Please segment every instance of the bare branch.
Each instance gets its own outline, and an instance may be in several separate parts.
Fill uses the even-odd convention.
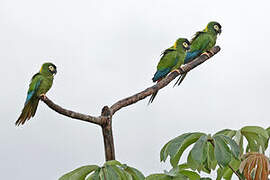
[[[46,96],[44,96],[44,95],[39,98],[45,103],[52,109],[57,112],[63,115],[71,118],[80,120],[93,123],[95,124],[102,125],[103,122],[106,121],[107,117],[105,116],[100,116],[96,117],[88,115],[87,115],[80,113],[65,109],[60,106],[56,104],[52,101]]]
[[[112,115],[119,110],[124,107],[128,106],[137,102],[143,99],[152,94],[156,91],[166,86],[179,75],[188,72],[194,68],[201,64],[220,51],[220,47],[218,46],[216,46],[212,48],[211,51],[213,54],[208,54],[211,56],[209,57],[206,55],[202,55],[192,61],[181,67],[179,69],[181,73],[179,74],[178,72],[174,72],[170,74],[165,78],[156,84],[134,95],[121,100],[112,105],[110,108]]]
[[[105,117],[109,117],[102,125],[102,130],[104,143],[105,157],[106,161],[113,160],[115,160],[115,156],[114,143],[112,129],[112,119],[111,112],[108,106],[104,106],[106,107],[103,107],[101,115]]]

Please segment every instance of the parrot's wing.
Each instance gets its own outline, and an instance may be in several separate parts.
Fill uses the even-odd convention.
[[[169,48],[165,50],[162,54],[162,56],[158,64],[157,69],[159,70],[167,68],[171,68],[175,65],[176,65],[177,62],[176,49],[172,48]]]
[[[184,64],[188,63],[189,62],[194,59],[200,55],[202,51],[200,50],[197,50],[193,51],[187,52],[185,57]]]
[[[172,51],[175,51],[175,48],[171,47],[163,51],[162,52],[160,56],[163,56]]]
[[[27,97],[25,102],[25,106],[26,105],[37,91],[42,81],[41,77],[40,79],[41,75],[40,77],[38,72],[37,74],[36,74],[32,77],[31,82],[29,86],[29,91],[28,89]]]
[[[196,35],[192,38],[191,43],[191,47],[190,51],[187,52],[186,55],[184,62],[185,64],[189,62],[197,57],[206,50],[206,49],[211,41],[211,38],[210,38],[208,33],[206,32],[200,31],[195,34]]]
[[[162,54],[162,56],[158,64],[156,73],[152,79],[154,82],[166,76],[177,63],[178,60],[176,54],[177,53],[175,49],[173,48],[167,48]]]
[[[190,41],[191,45],[195,39],[196,39],[202,34],[207,33],[203,31],[199,31],[195,33],[195,34]]]

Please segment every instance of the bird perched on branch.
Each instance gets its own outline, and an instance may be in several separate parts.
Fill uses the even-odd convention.
[[[173,47],[167,49],[161,54],[162,56],[157,66],[157,70],[153,78],[152,77],[153,82],[158,82],[167,76],[170,72],[177,71],[180,73],[178,69],[184,62],[185,57],[186,55],[186,51],[189,50],[190,46],[190,42],[186,39],[184,38],[181,38],[177,39]],[[148,104],[152,103],[158,92],[159,91],[157,91],[153,93],[149,100]]]
[[[210,50],[216,43],[217,35],[221,33],[222,32],[222,28],[220,24],[217,22],[213,21],[208,23],[206,28],[202,31],[197,32],[191,40],[190,50],[186,53],[186,58],[185,56],[184,64],[185,64],[191,61],[202,54],[207,54],[205,55],[210,56],[209,53],[212,54],[213,54]],[[188,74],[186,73],[182,75],[181,75],[174,85],[174,87],[177,83],[178,85],[179,86],[186,76]]]
[[[28,91],[26,100],[21,114],[15,124],[18,126],[21,124],[23,125],[25,122],[35,115],[39,101],[40,96],[44,96],[48,91],[51,87],[53,83],[54,76],[57,72],[57,68],[56,67],[53,63],[47,63],[43,64],[39,72],[34,75],[31,80]]]

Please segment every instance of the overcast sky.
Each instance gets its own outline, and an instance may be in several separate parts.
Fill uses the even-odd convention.
[[[53,180],[70,171],[83,165],[92,164],[102,165],[104,161],[103,139],[101,129],[95,125],[70,119],[54,112],[41,102],[34,118],[21,127],[15,127],[15,123],[22,110],[31,76],[39,70],[42,63],[49,61],[54,62],[58,69],[53,86],[47,95],[58,104],[73,110],[99,116],[103,105],[111,105],[117,101],[140,91],[152,85],[151,79],[154,73],[162,51],[173,44],[178,37],[191,38],[195,32],[204,28],[209,21],[216,20],[222,25],[223,31],[217,43],[222,49],[217,55],[188,74],[181,87],[172,88],[173,83],[160,92],[152,105],[147,106],[148,99],[118,111],[113,118],[113,131],[115,143],[116,158],[120,161],[141,170],[145,175],[170,169],[169,163],[159,163],[159,152],[166,142],[182,133],[198,131],[212,133],[225,128],[239,129],[247,125],[269,126],[269,106],[270,78],[269,63],[270,22],[269,1],[258,0],[254,1],[241,0],[237,1],[153,0],[142,1],[136,0],[78,0],[74,1],[64,0],[0,0],[0,39],[1,79],[0,164],[1,179],[26,180]]]

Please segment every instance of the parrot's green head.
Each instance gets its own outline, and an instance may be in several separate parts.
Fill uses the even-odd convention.
[[[57,73],[57,69],[55,65],[53,63],[47,62],[48,63],[44,63],[41,68],[40,71],[41,74],[53,76]]]
[[[179,38],[179,40],[178,38],[174,44],[174,48],[182,48],[186,51],[188,51],[190,48],[190,43],[188,39],[184,38]]]
[[[204,31],[208,32],[212,32],[216,34],[216,35],[221,33],[222,31],[222,27],[218,22],[212,21],[211,22],[210,21]]]

